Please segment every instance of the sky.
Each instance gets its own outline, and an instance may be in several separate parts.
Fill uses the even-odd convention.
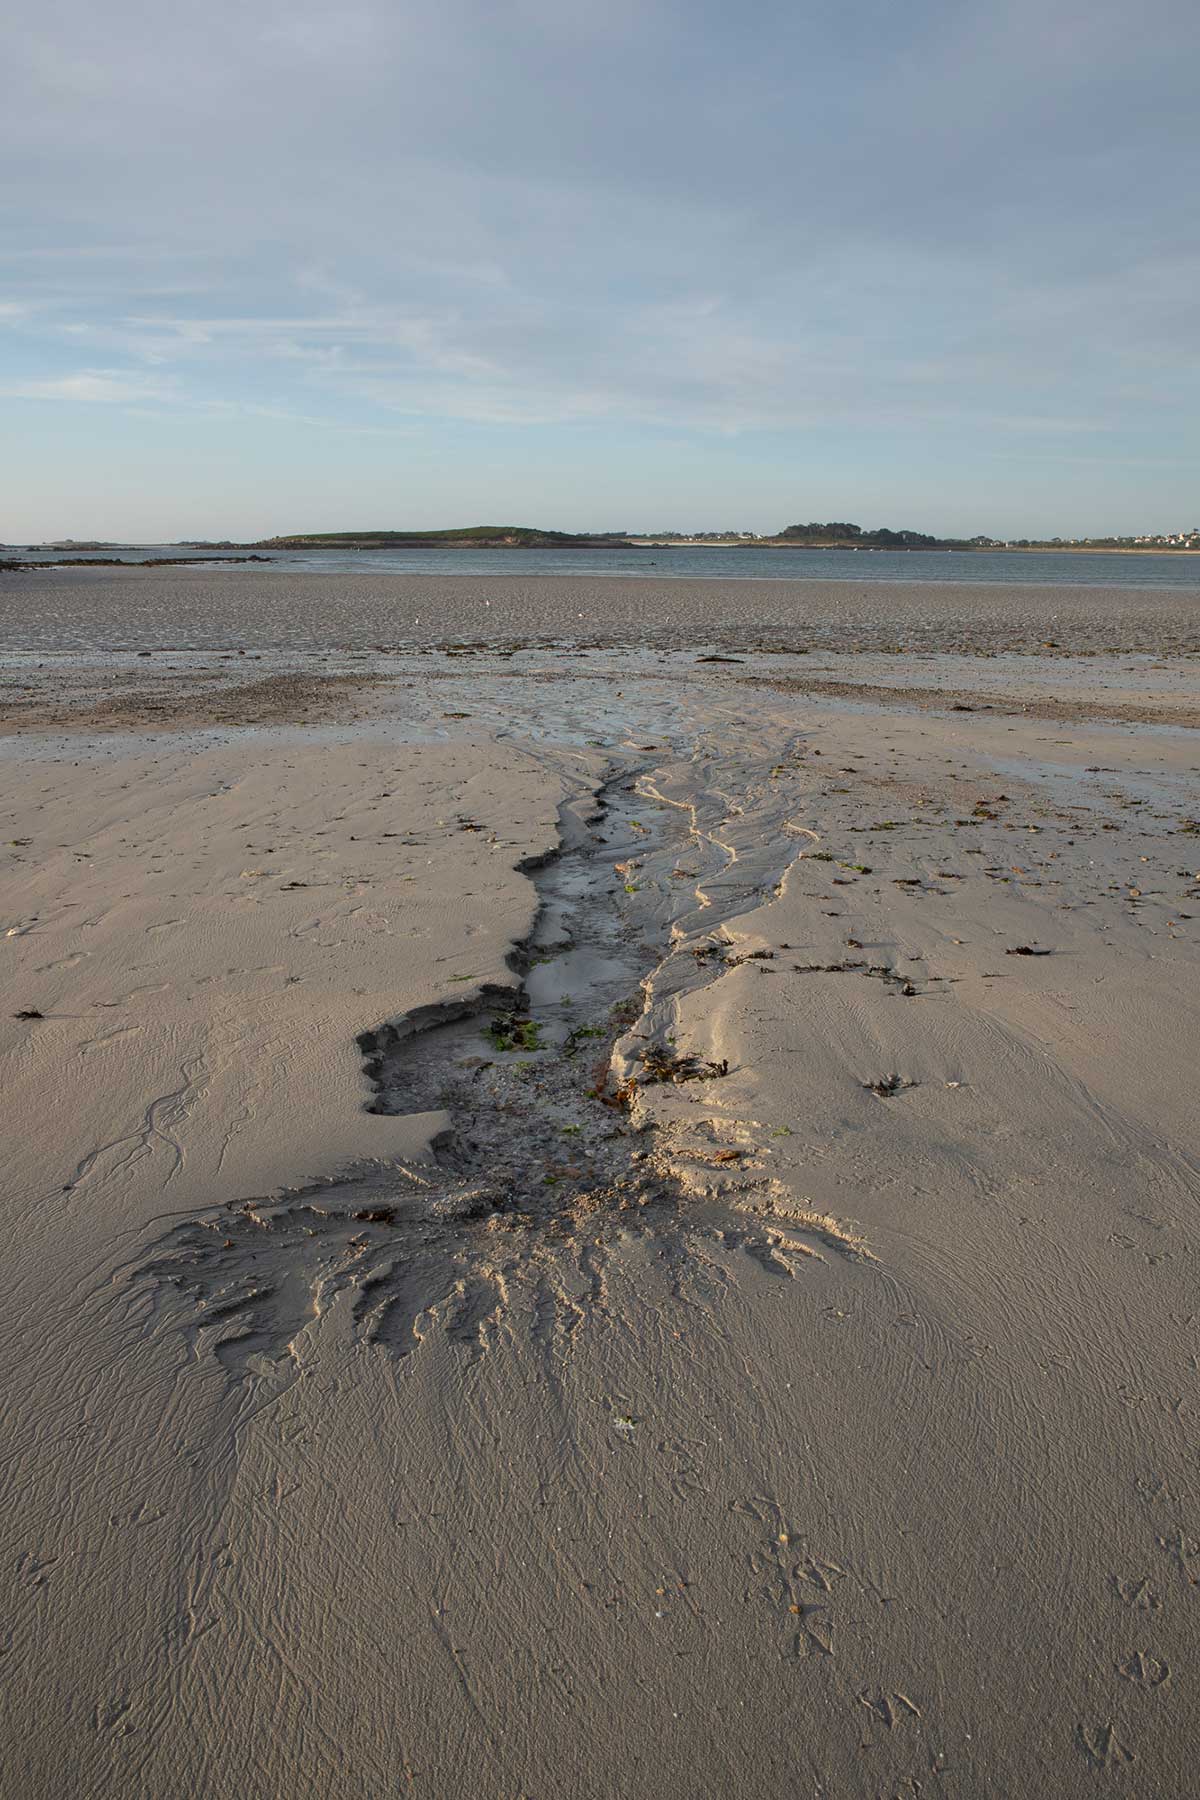
[[[586,0],[410,0],[357,4],[28,0],[5,27],[0,142],[0,542],[69,536],[156,540],[508,522],[577,530],[752,529],[830,518],[955,534],[1038,535],[1177,529],[1200,523],[1200,10],[1193,0],[801,0]]]

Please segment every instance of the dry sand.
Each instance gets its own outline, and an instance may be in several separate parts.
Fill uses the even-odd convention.
[[[780,691],[796,663],[698,667],[691,651],[659,658],[381,657],[350,685],[273,663],[241,683],[213,668],[23,668],[18,684],[51,701],[46,718],[10,692],[0,875],[0,1108],[10,1301],[3,1312],[5,1796],[594,1796],[1190,1795],[1200,1560],[1196,1276],[1200,743],[1192,729],[1105,722],[1139,697],[1155,719],[1188,705],[1188,662],[1153,673],[1063,660],[973,681],[951,660],[862,679],[911,696]],[[991,711],[928,710],[932,684],[972,697]]]

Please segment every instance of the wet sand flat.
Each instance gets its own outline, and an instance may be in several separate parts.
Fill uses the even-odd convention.
[[[1200,653],[1200,562],[1195,584],[1179,588],[1125,587],[895,582],[822,581],[535,576],[325,575],[311,572],[195,569],[81,569],[0,575],[0,650],[193,647],[324,654],[333,648],[369,653],[400,645],[464,644],[505,648],[525,643],[675,648],[709,644],[729,648],[936,651],[971,655],[1036,651],[1049,639],[1071,653]]]
[[[1191,1793],[1200,1545],[1196,1467],[1200,772],[1189,654],[1143,644],[1139,604],[1048,633],[1018,596],[1005,658],[829,650],[824,672],[761,653],[775,618],[741,617],[741,663],[699,664],[694,641],[561,656],[506,641],[522,598],[472,653],[404,643],[350,668],[335,631],[309,650],[268,648],[251,668],[103,645],[91,660],[10,664],[0,874],[0,1107],[10,1298],[2,1319],[7,1732],[0,1791],[29,1794],[612,1796]],[[1127,661],[1088,655],[1074,633],[1108,635]]]

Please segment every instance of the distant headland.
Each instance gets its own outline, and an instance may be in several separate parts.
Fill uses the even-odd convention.
[[[481,549],[530,548],[624,548],[705,546],[829,550],[954,551],[969,552],[1005,550],[1071,551],[1092,550],[1121,551],[1200,550],[1200,527],[1176,533],[1065,539],[1000,539],[980,534],[970,538],[941,537],[906,528],[865,528],[848,521],[789,525],[773,535],[742,531],[694,531],[571,533],[524,526],[479,526],[433,531],[388,530],[355,532],[289,534],[260,540],[252,545],[213,547],[263,550],[314,549],[477,548]]]
[[[450,547],[491,549],[514,548],[627,547],[632,541],[626,533],[575,534],[531,527],[483,525],[479,526],[431,531],[384,530],[363,532],[309,533],[280,536],[255,542],[254,549],[322,548],[350,549]]]
[[[130,557],[109,553],[145,549],[133,543],[62,539],[19,547],[0,544],[0,573],[45,567],[46,563],[21,560],[21,550],[44,559],[52,555],[57,566],[137,563],[141,568],[191,562],[264,563],[287,551],[367,552],[410,549],[515,550],[630,550],[686,547],[830,552],[1019,552],[1139,554],[1168,552],[1200,554],[1200,526],[1171,533],[1099,536],[1084,538],[998,538],[981,534],[968,538],[936,536],[909,528],[865,527],[844,520],[790,525],[775,533],[727,530],[574,533],[529,526],[487,525],[435,530],[388,529],[284,534],[252,541],[191,539],[154,547],[157,555]]]
[[[864,528],[850,522],[793,524],[772,535],[741,531],[681,533],[673,531],[632,535],[629,541],[640,546],[652,544],[666,547],[688,545],[827,550],[946,551],[971,552],[994,551],[1086,551],[1103,552],[1200,551],[1200,526],[1174,533],[1061,539],[998,538],[981,534],[968,538],[940,537],[910,529]]]

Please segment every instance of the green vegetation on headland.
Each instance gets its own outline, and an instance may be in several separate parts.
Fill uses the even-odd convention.
[[[877,529],[870,532],[850,523],[791,525],[775,536],[746,533],[662,533],[652,537],[622,532],[582,534],[514,526],[481,526],[433,531],[382,530],[378,531],[288,534],[257,541],[255,549],[389,549],[409,547],[514,548],[548,547],[615,548],[634,547],[647,541],[668,543],[711,542],[811,548],[972,548],[965,540],[942,539],[910,530]]]
[[[358,532],[296,534],[261,540],[253,547],[263,549],[304,548],[357,549],[419,547],[518,548],[541,547],[626,547],[630,541],[625,533],[577,534],[527,527],[488,525],[435,531],[409,531],[389,530]]]
[[[857,525],[843,522],[798,524],[787,527],[772,541],[807,547],[868,547],[894,549],[971,548],[971,543],[966,540],[940,538],[908,529],[894,530],[887,528],[865,530]]]

